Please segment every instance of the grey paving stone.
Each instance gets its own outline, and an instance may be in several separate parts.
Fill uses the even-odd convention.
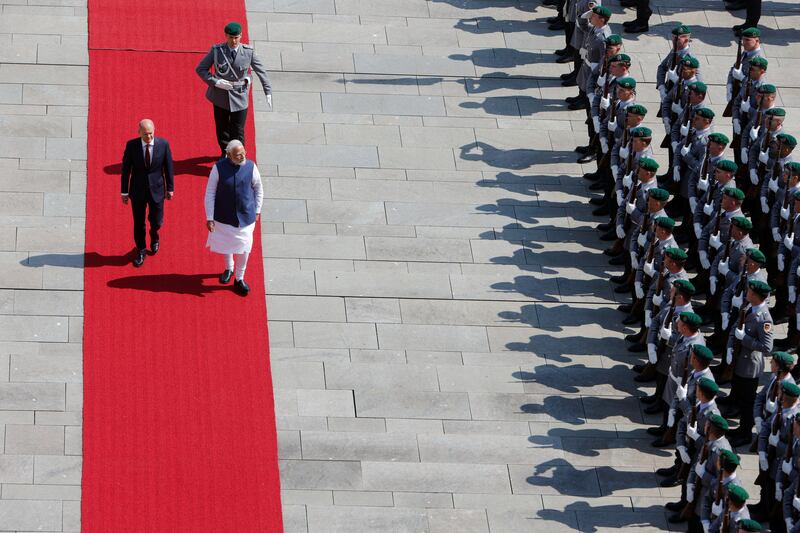
[[[303,459],[335,460],[388,461],[419,462],[419,453],[417,449],[417,438],[413,435],[407,435],[348,432],[302,432],[302,449]]]
[[[292,165],[301,163],[312,166],[353,167],[378,167],[378,155],[375,147],[363,146],[329,145],[324,147],[320,146],[281,144],[267,144],[258,147],[260,157],[279,165],[284,164]]]
[[[468,241],[453,239],[416,239],[385,237],[365,237],[365,243],[368,260],[395,261],[431,261],[454,262],[472,262],[472,255],[470,246]]]
[[[408,274],[386,273],[379,271],[368,272],[317,272],[316,278],[318,295],[339,295],[359,297],[385,297],[396,298],[411,297],[450,298],[451,294],[447,275],[427,274]]]
[[[383,26],[378,25],[342,24],[327,24],[319,22],[311,23],[267,22],[267,29],[271,40],[280,41],[299,41],[311,43],[386,43],[386,36]]]
[[[350,389],[367,391],[374,390],[390,390],[403,391],[407,390],[420,391],[439,391],[439,386],[435,368],[427,366],[405,365],[392,365],[372,363],[368,364],[347,364],[327,363],[325,367],[325,381],[328,389]]]
[[[377,55],[353,54],[355,72],[369,74],[387,74],[424,75],[465,76],[475,76],[475,67],[471,62],[454,60],[446,57],[403,55]]]
[[[80,483],[81,475],[81,457],[67,456],[49,456],[44,455],[35,457],[34,472],[34,483],[40,484],[74,485]]]
[[[346,298],[345,303],[348,322],[369,322],[396,323],[401,322],[401,314],[399,300],[380,298]]]
[[[488,519],[485,511],[481,510],[445,509],[428,510],[428,517],[431,533],[438,532],[460,531],[466,533],[489,533],[489,528]]]
[[[322,259],[362,259],[366,257],[363,237],[299,236],[270,235],[264,241],[264,257],[310,257]]]
[[[418,510],[394,509],[385,509],[370,507],[318,507],[308,506],[309,533],[316,532],[363,532],[380,530],[385,531],[395,531],[399,533],[414,533],[429,532],[426,513]]]
[[[342,490],[360,490],[362,486],[362,480],[361,463],[356,461],[308,461],[289,460],[279,461],[281,484],[284,489]]]
[[[418,17],[427,17],[429,14],[427,2],[420,0],[378,0],[374,1],[366,0],[336,0],[336,12],[340,14],[372,15],[381,16]]]
[[[267,298],[270,319],[274,320],[311,322],[315,321],[328,322],[341,322],[346,320],[344,299],[340,298],[272,295]]]
[[[362,466],[364,488],[368,490],[383,490],[425,492],[474,492],[511,493],[507,467],[503,465],[469,465],[454,463],[392,463],[363,461]]]
[[[426,493],[404,492],[394,492],[394,503],[395,507],[404,508],[404,507],[429,509],[442,508],[446,509],[453,507],[453,496],[448,493],[434,493],[430,492]]]
[[[404,323],[409,324],[475,325],[514,326],[536,326],[538,322],[537,309],[535,305],[529,304],[511,304],[507,302],[496,302],[455,300],[405,299],[400,301],[400,308]]]
[[[323,201],[315,201],[308,201],[309,221],[321,223],[336,223],[360,225],[380,225],[386,223],[386,216],[383,202]]]
[[[401,395],[397,395],[387,392],[376,390],[358,390],[354,392],[357,416],[397,418],[446,419],[471,419],[469,402],[466,393],[455,393],[408,391]]]
[[[355,416],[354,406],[353,391],[345,390],[325,390],[297,389],[297,396],[298,414],[301,416],[324,416],[351,417]]]
[[[26,425],[5,425],[5,446],[4,453],[11,455],[64,455],[64,426]]]
[[[445,115],[445,108],[442,98],[430,96],[393,95],[353,94],[329,93],[322,93],[322,103],[323,111],[327,113],[354,113],[384,115]]]
[[[0,500],[0,528],[8,530],[55,531],[61,531],[62,525],[62,503],[57,501],[15,500]]]
[[[325,382],[323,366],[321,362],[296,362],[274,361],[271,364],[271,369],[273,384],[274,388],[287,389],[320,389],[325,388]]]
[[[303,348],[321,348],[325,347],[332,348],[360,348],[373,349],[378,347],[378,342],[376,336],[375,326],[370,324],[326,323],[303,322],[294,322],[295,346]]]
[[[382,348],[409,349],[427,349],[439,351],[489,351],[485,328],[473,326],[445,326],[394,324],[378,324],[377,327],[379,344]]]

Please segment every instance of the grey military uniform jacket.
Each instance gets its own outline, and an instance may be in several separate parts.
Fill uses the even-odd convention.
[[[725,499],[727,495],[728,488],[737,485],[741,485],[740,480],[735,472],[728,478],[723,478],[720,494],[718,492],[719,476],[725,473],[720,471],[711,481],[710,486],[710,490],[708,494],[708,498],[701,503],[702,507],[700,514],[701,520],[711,522],[718,517],[712,514],[712,508],[714,503],[719,499],[723,505],[723,512],[719,515],[722,517],[725,510]],[[720,528],[722,524],[722,520],[720,520]],[[709,531],[712,529],[709,525]]]
[[[800,481],[800,456],[800,440],[794,438],[792,444],[793,448],[792,455],[792,469],[789,477],[789,481],[784,487],[782,506],[784,516],[795,516],[797,513],[793,506],[793,498],[797,495],[798,489],[798,484]],[[795,526],[791,531],[795,531],[798,527],[799,520],[797,520]]]
[[[770,227],[780,229],[781,222],[783,218],[781,215],[781,211],[787,193],[785,185],[782,181],[775,195],[774,202],[771,208],[770,215]],[[788,206],[788,216],[786,219],[786,231],[790,233],[794,232],[796,236],[799,236],[795,230],[796,221],[795,220],[796,213],[794,209],[795,202],[793,196],[798,187],[794,187],[789,189],[788,193],[789,197]],[[793,251],[797,253],[798,249]],[[780,251],[786,252],[785,249]]]
[[[240,44],[234,61],[231,57],[231,52],[226,43],[214,44],[206,56],[201,60],[196,69],[197,74],[209,85],[205,97],[216,106],[234,112],[248,108],[249,103],[248,99],[251,83],[250,71],[254,72],[259,79],[266,94],[271,94],[271,87],[266,69],[250,45]],[[231,91],[217,88],[214,84],[221,79],[227,80],[235,85]],[[213,65],[213,73],[210,71]]]
[[[751,309],[747,311],[744,322],[745,336],[741,341],[742,347],[739,357],[735,362],[734,374],[743,378],[755,378],[760,376],[764,369],[764,354],[772,353],[773,345],[774,325],[767,305],[764,303],[755,310]],[[732,349],[736,340],[734,330],[739,327],[738,315],[733,323],[727,345],[727,349]]]
[[[659,356],[656,365],[656,371],[663,375],[667,375],[670,368],[671,356],[672,349],[676,346],[679,340],[682,336],[678,333],[675,325],[681,312],[685,312],[692,311],[691,303],[681,306],[676,306],[672,319],[669,325],[672,329],[672,334],[666,342],[666,347]],[[660,330],[664,326],[669,313],[670,307],[670,303],[665,303],[661,308],[658,314],[653,318],[651,326],[648,330],[647,335],[647,344],[654,344],[658,346],[660,339]]]
[[[657,187],[656,179],[652,179],[648,182],[642,183],[636,188],[638,181],[634,182],[628,191],[624,203],[617,208],[616,221],[616,225],[623,225],[627,217],[626,204],[633,203],[639,211],[644,211],[647,207],[647,203],[649,195],[649,190]],[[622,180],[619,180],[620,188],[622,185]],[[635,191],[637,197],[632,198]]]
[[[771,479],[776,480],[780,479],[777,474],[781,471],[781,464],[785,455],[787,446],[793,441],[793,421],[794,417],[800,409],[800,404],[798,404],[788,409],[782,409],[778,428],[779,438],[778,442],[775,448],[775,459],[769,466],[769,475]],[[768,440],[772,432],[774,423],[778,414],[777,410],[768,420],[765,420],[758,435],[758,452],[767,452],[769,447]]]
[[[736,187],[735,178],[724,184],[720,184],[715,178],[715,172],[717,163],[722,160],[722,156],[710,158],[708,168],[708,184],[705,191],[701,194],[697,195],[698,201],[693,214],[693,223],[701,223],[701,227],[710,219],[713,214],[719,212],[721,203],[722,193],[725,188],[732,188]],[[705,205],[711,201],[711,207],[710,214],[706,214],[705,209]],[[700,192],[699,179],[696,188],[696,194]]]
[[[735,296],[739,296],[739,279],[738,277],[726,287],[722,295],[720,303],[720,312],[725,313],[731,313],[734,309],[732,301]],[[744,285],[744,289],[741,294],[743,301],[746,293],[747,284],[751,281],[756,280],[767,282],[768,273],[763,267],[754,272],[747,274],[747,280]]]
[[[645,238],[645,245],[649,242],[654,231],[655,221],[658,217],[666,216],[666,211],[662,209],[654,213],[646,214],[647,205],[644,210],[636,209],[630,214],[630,219],[632,223],[623,243],[626,251],[636,251],[638,255],[645,253],[646,248],[639,245],[638,241],[640,233],[644,232]]]
[[[660,87],[666,83],[667,72],[670,70],[672,61],[672,52],[671,52],[665,56],[660,63],[657,69],[656,82],[656,86]],[[678,59],[676,63],[676,69],[680,69],[680,63],[683,58],[690,53],[690,45],[687,45],[686,48],[677,50]]]
[[[776,139],[777,135],[784,132],[782,125],[771,132],[764,128],[760,128],[758,138],[750,143],[748,150],[748,169],[757,169],[759,163],[759,155],[762,150],[767,152],[771,159],[777,151],[777,143]],[[764,148],[767,142],[769,136],[769,144]]]
[[[742,73],[745,75],[745,79],[750,69],[750,61],[756,57],[764,57],[763,50],[759,47],[749,52],[743,50],[742,54],[741,69]],[[726,85],[727,87],[727,100],[729,101],[736,95],[732,95],[734,78],[732,72],[733,68],[732,66],[728,73]],[[741,82],[744,83],[745,80]]]
[[[749,511],[745,504],[738,512],[732,513],[729,518],[729,525],[727,531],[721,531],[724,519],[724,514],[714,519],[709,528],[709,533],[738,533],[739,530],[737,521],[750,518]]]
[[[757,394],[754,402],[753,413],[754,419],[759,417],[762,421],[769,420],[774,413],[776,409],[775,401],[770,398],[777,398],[777,392],[774,388],[784,381],[795,383],[795,381],[789,372],[779,380],[777,375],[773,375],[768,383],[762,387]]]
[[[680,381],[682,379],[684,366],[688,364],[688,360],[690,355],[691,346],[695,344],[705,345],[705,340],[702,334],[699,332],[690,337],[679,336],[672,350],[670,358],[670,366],[669,371],[673,377]],[[675,393],[677,386],[675,379],[668,379],[667,383],[662,394],[662,398],[667,405],[672,405],[674,400],[676,400]]]
[[[719,230],[720,238],[722,245],[718,252],[722,251],[729,236],[729,232],[732,218],[740,216],[744,216],[740,208],[723,214]],[[703,228],[698,243],[698,251],[704,251],[709,252],[709,248],[712,248],[709,243],[712,234],[716,226],[716,220],[719,215],[717,211]]]
[[[667,248],[674,247],[679,247],[674,237],[671,234],[667,239],[659,240],[655,244],[653,256],[653,268],[655,272],[659,272],[663,269],[664,253]],[[643,269],[644,264],[647,259],[646,255],[643,255],[640,260],[635,276],[635,281],[644,283],[646,275]],[[648,234],[648,239],[643,249],[648,251],[652,239],[656,237],[653,235]]]
[[[767,83],[767,75],[765,74],[757,80],[753,80],[746,78],[742,82],[739,94],[735,95],[732,106],[732,119],[740,122],[741,126],[745,125],[755,113],[756,107],[756,98],[759,88],[762,84]],[[743,100],[749,103],[750,109],[745,115],[741,108]]]
[[[702,506],[698,504],[708,497],[713,479],[718,475],[717,462],[719,456],[722,450],[731,450],[730,444],[725,436],[723,436],[709,443],[709,453],[705,465],[705,471],[702,478],[702,489],[700,493],[694,495],[698,503],[695,507],[695,515],[700,516]],[[702,446],[696,446],[697,454],[695,458],[687,480],[687,485],[697,483],[697,473],[694,466],[699,463],[702,457]]]
[[[690,403],[688,394],[686,399],[677,403],[677,407],[683,415],[678,422],[678,427],[676,433],[676,446],[682,446],[686,447],[687,451],[696,450],[697,442],[688,436],[687,429],[691,415],[691,402],[695,405],[696,411],[696,418],[693,424],[696,430],[699,434],[698,440],[701,446],[704,438],[705,424],[712,414],[720,414],[718,407],[713,399],[705,405],[701,404],[694,396],[695,383],[701,378],[705,377],[713,380],[713,375],[710,369],[707,368],[695,376],[691,376],[688,390],[692,394]]]
[[[671,117],[673,113],[672,108],[672,103],[677,102],[683,107],[686,101],[685,99],[688,94],[688,85],[696,81],[702,81],[702,78],[698,69],[696,75],[687,80],[679,80],[661,102],[662,117]],[[681,91],[681,98],[678,100],[678,89],[681,83],[683,84]]]
[[[594,67],[604,60],[605,56],[605,39],[612,34],[610,26],[606,25],[600,28],[591,28],[587,34],[584,46],[586,50],[584,61],[578,73],[577,80],[578,86],[586,90],[588,80]]]
[[[668,272],[665,280],[662,286],[661,295],[661,302],[659,308],[668,303],[668,296],[674,282],[680,279],[689,279],[689,274],[683,269],[677,272]],[[652,311],[656,306],[653,301],[653,296],[655,296],[658,288],[660,278],[664,275],[663,267],[662,270],[656,272],[649,286],[645,299],[645,311]]]
[[[764,113],[769,109],[775,107],[774,101],[770,108],[762,109],[759,114],[758,109],[749,115],[748,123],[741,125],[742,130],[740,145],[740,149],[746,149],[749,154],[749,150],[753,141],[750,137],[750,133],[755,127],[757,137],[763,131],[762,128],[766,122],[767,115]]]
[[[686,155],[682,155],[682,147],[685,141],[682,137],[675,154],[675,159],[680,168],[681,179],[680,184],[680,193],[682,197],[689,198],[689,191],[696,191],[696,186],[701,170],[702,164],[707,152],[708,136],[714,130],[710,127],[703,130],[695,130],[689,150]]]
[[[728,286],[728,284],[737,282],[741,271],[744,267],[747,249],[755,247],[749,235],[745,235],[741,240],[737,240],[731,239],[729,249],[726,242],[720,253],[716,254],[711,266],[710,273],[712,277],[719,276],[719,266],[721,262],[726,261],[728,266],[728,272],[718,286],[720,289]],[[727,255],[724,251],[728,249]]]

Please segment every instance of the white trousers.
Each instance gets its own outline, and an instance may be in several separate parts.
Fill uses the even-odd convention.
[[[234,265],[236,265],[234,274],[236,280],[243,280],[249,256],[249,252],[244,252],[240,254],[229,254],[224,254],[225,260],[226,270],[234,271]]]

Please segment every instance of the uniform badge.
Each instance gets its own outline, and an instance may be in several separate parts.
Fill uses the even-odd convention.
[[[763,329],[765,333],[769,333],[771,330],[772,324],[770,323],[765,323],[763,327]]]

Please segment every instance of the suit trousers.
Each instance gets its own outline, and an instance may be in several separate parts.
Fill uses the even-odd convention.
[[[761,16],[762,4],[762,0],[748,0],[746,7],[746,23],[752,26],[757,26]]]
[[[232,140],[238,140],[245,144],[245,125],[247,117],[248,108],[238,111],[233,112],[215,105],[214,108],[214,116],[217,140],[223,155],[224,155],[228,143]]]
[[[135,245],[137,250],[144,250],[147,248],[146,239],[146,225],[145,218],[150,224],[150,234],[151,244],[155,242],[159,242],[159,236],[158,232],[163,222],[163,212],[164,202],[154,202],[148,189],[145,199],[137,200],[130,199],[133,215],[133,229]]]
[[[636,22],[647,23],[652,14],[652,11],[650,7],[650,0],[636,0]]]
[[[754,420],[753,407],[757,393],[758,384],[759,382],[758,378],[745,378],[734,374],[731,383],[731,389],[729,397],[733,399],[734,404],[738,409],[740,413],[740,422],[738,432],[747,435],[751,434],[755,422]]]

